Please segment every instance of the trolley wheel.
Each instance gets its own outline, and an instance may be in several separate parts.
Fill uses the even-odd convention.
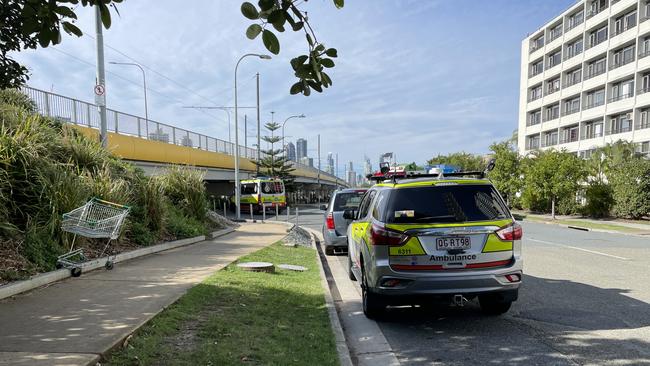
[[[73,277],[77,277],[81,276],[82,272],[82,269],[79,267],[75,267],[71,269],[71,276]]]
[[[114,263],[112,261],[108,260],[107,261],[105,264],[105,269],[108,270],[112,270],[114,267]]]

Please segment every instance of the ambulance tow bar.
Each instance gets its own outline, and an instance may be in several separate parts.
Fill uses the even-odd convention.
[[[468,299],[466,298],[461,294],[457,294],[453,296],[453,304],[458,307],[463,307],[466,302],[468,302]]]

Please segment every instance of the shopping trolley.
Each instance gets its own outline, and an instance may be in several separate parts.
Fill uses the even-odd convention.
[[[77,277],[81,275],[81,262],[87,260],[82,249],[74,249],[75,240],[77,235],[89,238],[107,238],[108,240],[99,257],[101,258],[110,244],[111,240],[117,239],[124,221],[130,210],[129,206],[122,205],[95,198],[93,198],[84,205],[63,215],[61,230],[74,234],[73,240],[69,252],[57,257],[57,268],[70,268],[72,276]],[[105,264],[105,268],[110,271],[113,267],[113,261],[109,255]]]

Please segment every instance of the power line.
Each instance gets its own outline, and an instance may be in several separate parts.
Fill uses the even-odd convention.
[[[78,57],[72,54],[57,48],[58,47],[52,47],[50,48],[58,52],[74,59],[84,64],[94,67],[96,65],[93,63]],[[155,89],[147,87],[147,91],[148,90],[157,94],[169,100],[171,100],[179,104],[185,103],[179,99],[169,96]],[[111,71],[107,71],[107,73],[112,75],[129,83],[137,86],[141,88],[141,83],[131,80]],[[215,115],[203,111],[201,112],[216,119],[222,122],[225,122]]]

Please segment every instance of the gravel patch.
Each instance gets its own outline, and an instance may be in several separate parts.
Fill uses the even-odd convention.
[[[283,240],[285,244],[294,245],[298,245],[307,247],[311,247],[311,242],[312,238],[310,234],[304,229],[298,226],[293,226],[293,227],[288,234]]]
[[[240,225],[217,213],[209,210],[207,213],[207,217],[213,222],[221,228],[228,228],[230,227],[235,228],[240,226]]]

